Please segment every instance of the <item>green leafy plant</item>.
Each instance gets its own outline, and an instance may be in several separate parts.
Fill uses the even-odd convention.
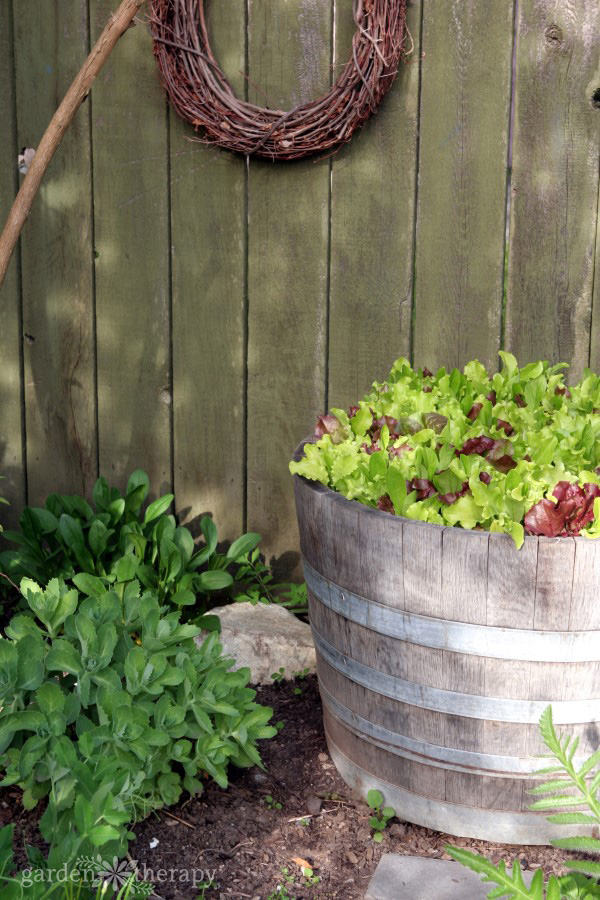
[[[270,795],[266,795],[263,799],[263,801],[266,807],[271,810],[279,810],[283,809],[283,805],[281,802],[277,801]]]
[[[160,602],[168,600],[178,607],[193,607],[196,614],[206,608],[208,602],[197,600],[213,592],[231,588],[238,570],[248,575],[247,558],[256,551],[261,536],[255,533],[245,534],[232,543],[225,553],[217,552],[218,535],[216,526],[209,516],[202,517],[200,525],[205,544],[198,549],[189,530],[177,524],[175,518],[167,512],[173,501],[172,493],[163,496],[144,506],[149,490],[149,478],[143,471],[137,470],[130,476],[124,496],[101,476],[94,486],[91,505],[82,497],[53,494],[48,497],[44,508],[26,507],[20,520],[21,532],[5,532],[5,537],[18,545],[18,550],[1,553],[0,562],[12,578],[31,577],[44,584],[54,577],[75,581],[81,591],[94,598],[112,587],[121,597],[126,586],[135,579],[148,589],[155,591]]]
[[[537,775],[552,775],[552,779],[537,786],[529,793],[540,798],[529,807],[535,811],[561,810],[548,816],[548,821],[561,825],[582,825],[597,828],[600,824],[600,749],[594,753],[577,768],[575,764],[575,754],[580,740],[567,734],[558,736],[553,722],[552,709],[549,705],[540,717],[540,733],[555,764],[540,770]],[[560,900],[564,898],[580,898],[586,900],[600,897],[600,863],[593,860],[565,860],[565,866],[577,874],[558,877],[551,875],[547,882],[541,869],[537,870],[530,887],[526,886],[517,859],[513,864],[511,873],[501,861],[497,867],[484,857],[450,845],[446,851],[459,862],[481,875],[483,880],[497,885],[489,894],[490,898],[545,900]],[[590,835],[560,838],[552,842],[555,847],[592,854],[600,854],[600,840]],[[577,808],[586,805],[589,812],[583,813]]]
[[[293,676],[296,681],[300,681],[304,680],[309,673],[309,668],[303,668],[305,669],[295,672],[293,672]],[[300,696],[304,693],[300,686],[296,685],[293,690],[294,696]]]
[[[367,795],[367,803],[373,814],[369,818],[369,824],[374,832],[372,836],[374,841],[378,843],[382,842],[383,838],[383,834],[391,818],[395,817],[395,810],[388,806],[384,806],[384,799],[382,794],[379,790],[371,789]]]
[[[259,603],[276,603],[283,606],[296,615],[306,615],[308,611],[307,589],[305,583],[298,584],[292,583],[276,583],[272,572],[261,559],[258,547],[240,560],[235,576],[236,584],[236,591],[233,599],[237,602],[249,602],[255,605]]]
[[[5,776],[2,785],[18,784],[23,790],[23,805],[32,809],[43,796],[49,799],[39,829],[51,848],[59,845],[68,858],[95,853],[101,846],[106,855],[122,857],[132,836],[127,826],[158,807],[176,803],[184,789],[193,795],[202,791],[201,775],[208,774],[223,788],[227,786],[227,766],[262,766],[256,740],[271,737],[277,732],[267,724],[273,712],[254,703],[255,691],[248,689],[249,669],[228,670],[234,661],[222,657],[216,634],[211,634],[199,648],[193,640],[200,630],[192,624],[181,624],[179,610],[166,613],[154,591],[141,592],[138,581],[130,581],[121,593],[111,590],[81,599],[77,590],[54,578],[45,589],[27,578],[20,585],[30,613],[14,616],[6,630],[7,639],[0,639],[0,752],[4,753]]]
[[[121,872],[121,887],[115,887],[102,878],[103,864],[100,857],[89,859],[91,867],[85,871],[63,864],[55,849],[52,860],[44,858],[40,851],[32,847],[27,848],[31,866],[16,872],[13,855],[14,825],[10,824],[0,828],[0,888],[3,900],[88,900],[125,900],[136,897],[148,897],[152,892],[152,885],[137,880],[129,864],[125,863]],[[83,860],[78,860],[76,865],[81,866]],[[119,866],[114,867],[114,862],[110,864],[116,870]],[[90,871],[93,877],[88,877]]]
[[[436,524],[509,533],[520,547],[526,533],[551,537],[580,534],[600,538],[600,377],[587,370],[578,385],[566,387],[561,370],[566,366],[537,362],[519,368],[514,356],[502,351],[503,371],[492,375],[476,360],[462,370],[413,370],[406,358],[397,359],[385,383],[375,383],[370,394],[347,411],[338,408],[319,418],[313,443],[306,443],[302,457],[290,464],[290,472],[321,482],[348,497],[389,513]]]
[[[285,667],[281,666],[276,672],[271,673],[270,677],[274,683],[279,684],[283,683],[285,680]]]

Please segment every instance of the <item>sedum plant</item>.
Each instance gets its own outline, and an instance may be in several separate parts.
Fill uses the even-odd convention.
[[[547,817],[550,822],[562,825],[582,825],[597,830],[600,825],[600,749],[577,768],[574,761],[579,739],[566,735],[559,736],[553,724],[552,709],[549,705],[540,718],[540,732],[555,764],[541,770],[536,774],[552,776],[551,780],[544,782],[530,792],[538,798],[530,808],[537,811],[560,810]],[[447,851],[453,858],[482,876],[483,881],[498,885],[487,894],[489,898],[545,900],[589,900],[600,897],[600,862],[592,859],[569,860],[564,863],[575,874],[559,877],[551,875],[547,882],[541,869],[537,870],[529,888],[524,882],[518,860],[513,862],[512,873],[501,861],[498,867],[484,857],[458,847],[448,846]],[[600,839],[591,835],[585,836],[565,837],[552,842],[555,847],[600,856]],[[581,806],[587,807],[587,812],[580,811]]]
[[[47,796],[47,805],[39,824],[44,839],[68,858],[95,853],[100,846],[108,856],[122,857],[132,836],[127,826],[157,808],[177,802],[183,790],[195,795],[202,790],[201,776],[208,773],[221,787],[227,787],[227,766],[262,766],[256,741],[275,735],[275,729],[267,725],[273,711],[254,703],[255,692],[247,687],[250,670],[228,671],[234,660],[223,658],[214,633],[199,648],[193,640],[200,630],[192,624],[181,624],[179,611],[166,612],[154,591],[141,591],[138,581],[130,581],[121,593],[111,590],[81,599],[77,590],[55,578],[44,589],[28,578],[20,583],[30,613],[14,616],[6,630],[7,639],[0,639],[0,745],[5,773],[2,785],[18,784],[23,790],[23,804],[30,809]]]
[[[254,533],[245,534],[233,542],[226,553],[219,553],[217,528],[209,516],[203,517],[200,524],[205,543],[198,550],[189,529],[177,525],[175,518],[167,512],[174,499],[172,494],[165,495],[144,506],[149,490],[149,478],[143,471],[137,470],[130,475],[124,497],[101,476],[93,488],[93,507],[81,496],[49,495],[43,508],[26,507],[20,520],[21,532],[5,532],[5,537],[18,545],[18,549],[0,554],[0,562],[14,580],[27,576],[44,584],[56,577],[66,580],[78,579],[78,588],[90,596],[98,596],[111,587],[122,597],[126,585],[137,579],[145,588],[155,591],[160,602],[167,600],[177,606],[194,606],[196,613],[205,611],[206,603],[198,602],[198,597],[233,586],[235,569],[244,566],[244,573],[252,571],[247,557],[257,548],[260,536]]]
[[[566,387],[561,370],[566,367],[539,361],[520,368],[514,356],[502,351],[503,371],[490,375],[478,360],[447,373],[443,367],[434,374],[427,369],[415,371],[404,357],[397,360],[384,384],[375,383],[371,392],[350,410],[335,409],[318,420],[313,443],[305,444],[303,456],[290,464],[290,472],[321,482],[348,497],[390,513],[435,524],[508,533],[520,547],[525,533],[554,537],[580,534],[600,538],[600,377],[587,370],[578,385]]]
[[[47,860],[36,848],[27,847],[31,866],[15,873],[13,850],[14,825],[10,824],[0,828],[0,879],[2,900],[80,900],[129,900],[135,897],[149,897],[153,891],[153,885],[138,881],[130,863],[114,864],[103,862],[99,856],[85,860],[90,874],[68,866],[68,861],[60,858],[55,850]],[[119,880],[116,888],[101,876],[113,876],[112,881]],[[114,878],[115,871],[120,875],[119,879]],[[108,864],[110,871],[103,871]],[[76,864],[81,867],[82,859]]]

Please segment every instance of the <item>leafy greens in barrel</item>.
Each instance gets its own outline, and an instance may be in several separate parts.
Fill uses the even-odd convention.
[[[374,384],[371,392],[350,410],[335,409],[319,417],[313,441],[305,445],[301,459],[290,463],[290,471],[328,486],[348,497],[389,513],[427,522],[510,534],[519,548],[526,535],[600,537],[600,377],[587,369],[579,383],[568,388],[564,381],[565,364],[531,363],[521,368],[512,354],[501,351],[503,370],[492,375],[475,359],[462,370],[414,370],[404,357],[397,360],[385,382]]]

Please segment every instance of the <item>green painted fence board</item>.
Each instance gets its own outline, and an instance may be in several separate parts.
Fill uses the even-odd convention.
[[[494,0],[492,16],[490,3],[477,0],[427,0],[424,19],[418,189],[414,357],[416,364],[434,369],[440,366],[461,366],[474,357],[495,369],[500,336],[503,281],[506,175],[508,147],[513,20],[513,0]]]
[[[572,364],[571,378],[577,378],[589,360],[589,350],[600,147],[600,113],[590,102],[594,89],[600,85],[600,6],[596,0],[582,0],[578,4],[548,0],[544,3],[523,0],[519,4],[516,62],[515,128],[514,132],[506,339],[507,347],[524,361],[543,357]]]
[[[169,223],[168,147],[165,101],[156,74],[150,37],[145,27],[135,26],[118,43],[92,90],[92,115],[98,403],[99,469],[112,482],[124,488],[129,473],[140,466],[148,472],[153,490],[171,491],[171,431]],[[91,39],[95,42],[114,6],[112,0],[90,0]]]
[[[22,248],[25,387],[29,501],[38,506],[50,491],[88,492],[97,474],[94,377],[91,182],[89,108],[85,104],[78,112],[46,174],[21,237]],[[35,147],[89,50],[87,1],[83,0],[47,0],[42,5],[36,0],[14,0],[16,87],[19,147]]]
[[[420,51],[421,0],[417,0],[408,10],[407,22],[414,44],[413,54],[400,67],[393,89],[385,98],[377,113],[366,125],[333,159],[331,221],[331,272],[329,375],[329,404],[335,406],[346,406],[364,394],[374,380],[385,378],[394,359],[401,355],[410,356],[413,278],[414,220]],[[336,74],[350,57],[352,36],[355,26],[349,5],[338,2],[336,14]]]
[[[314,421],[315,412],[323,408],[326,352],[326,312],[329,194],[329,160],[308,160],[282,166],[252,159],[249,168],[249,237],[248,452],[248,526],[264,535],[270,553],[277,557],[297,546],[297,533],[288,466],[291,450]],[[331,5],[313,0],[249,0],[249,80],[251,101],[284,110],[327,89],[331,62]],[[299,562],[297,558],[282,561],[283,569]]]
[[[21,336],[19,332],[20,310],[20,295],[18,273],[19,248],[17,248],[4,282],[0,308],[0,473],[6,480],[0,481],[0,495],[10,501],[10,507],[0,507],[0,523],[13,526],[16,522],[25,499],[25,482],[23,468],[20,350]],[[12,12],[10,4],[4,3],[0,5],[0,157],[3,161],[0,171],[0,222],[5,220],[18,188],[16,128],[14,117],[14,80],[12,38]]]
[[[234,539],[243,529],[245,443],[244,438],[245,408],[245,256],[246,222],[245,200],[246,180],[244,159],[189,139],[199,136],[171,110],[171,200],[172,206],[175,486],[178,507],[186,518],[211,511],[222,538]],[[225,5],[210,4],[208,24],[213,50],[240,96],[244,96],[245,23],[245,0],[231,0]]]
[[[598,231],[600,112],[591,99],[600,86],[600,9],[595,1],[519,0],[519,21],[514,23],[515,0],[412,0],[407,15],[415,49],[377,113],[339,154],[292,163],[247,160],[197,141],[202,136],[166,108],[143,25],[126,32],[57,151],[22,235],[22,290],[17,256],[3,287],[0,306],[0,473],[18,514],[27,479],[34,504],[54,490],[89,492],[99,467],[119,482],[135,465],[149,469],[156,490],[175,486],[177,512],[187,523],[210,511],[223,538],[233,538],[246,526],[263,534],[266,557],[280,560],[280,573],[297,572],[297,536],[288,459],[326,404],[350,404],[403,353],[420,365],[461,365],[474,355],[495,369],[502,340],[522,361],[540,356],[571,361],[577,376],[587,362],[600,369],[600,237]],[[349,55],[353,26],[349,4],[338,0],[231,0],[206,4],[212,46],[239,96],[280,109],[323,93]],[[89,48],[112,9],[109,0],[15,0],[0,7],[0,210],[6,212],[18,182],[16,148],[36,145]],[[510,202],[508,276],[504,284],[507,198]],[[512,156],[508,148],[512,88],[514,130]],[[14,15],[14,42],[11,50],[10,15]]]

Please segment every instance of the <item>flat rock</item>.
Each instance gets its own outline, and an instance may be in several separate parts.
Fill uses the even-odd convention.
[[[369,885],[365,900],[432,900],[435,896],[435,900],[484,900],[495,885],[488,883],[483,883],[478,875],[453,861],[386,853],[381,858]],[[524,881],[529,885],[534,873],[523,872]]]
[[[233,657],[236,661],[235,668],[250,667],[253,683],[262,684],[272,683],[271,675],[284,667],[284,678],[292,679],[295,673],[308,669],[311,673],[316,671],[316,656],[310,627],[281,605],[243,602],[211,609],[209,614],[218,616],[221,623],[220,642],[223,646],[223,655]],[[200,644],[206,635],[199,635],[196,639]]]

